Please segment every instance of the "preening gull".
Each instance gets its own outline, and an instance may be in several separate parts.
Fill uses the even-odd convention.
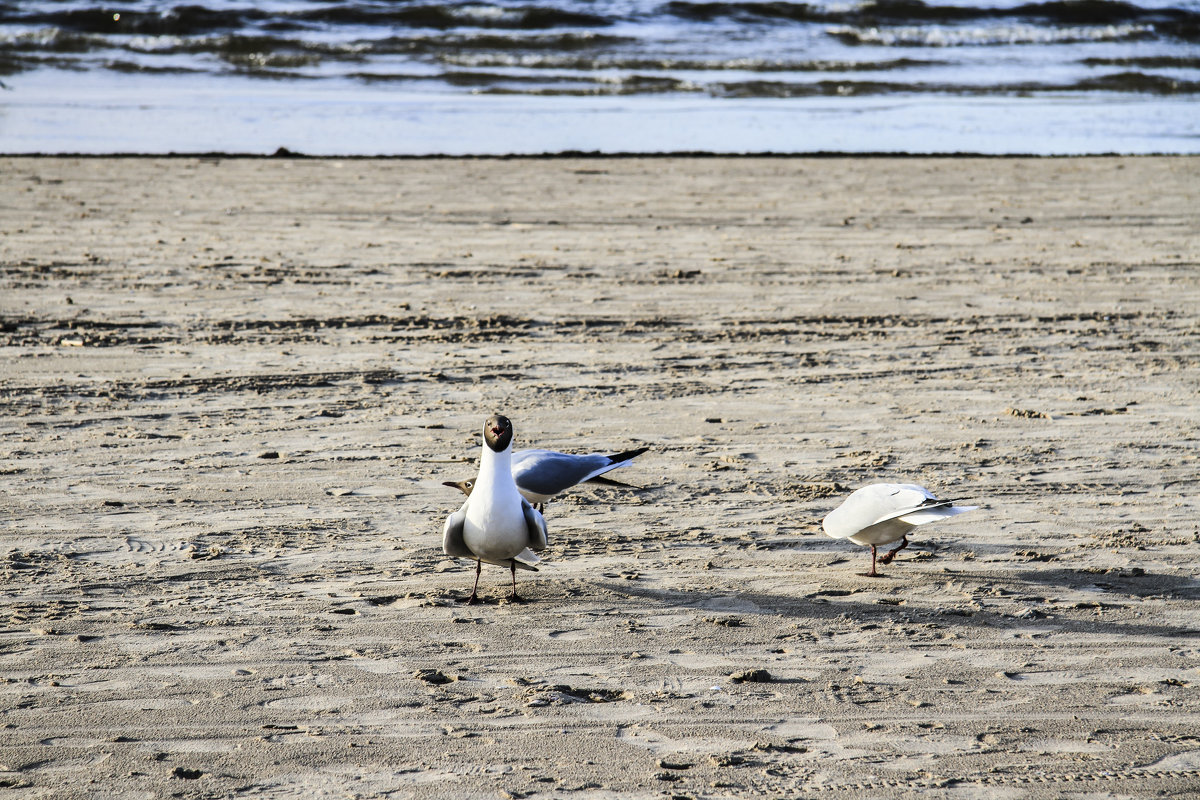
[[[939,499],[922,486],[911,484],[894,484],[882,483],[865,486],[851,493],[842,504],[827,515],[823,521],[825,534],[835,538],[845,538],[858,544],[870,546],[872,559],[871,569],[867,576],[876,577],[877,546],[897,541],[902,543],[878,558],[879,563],[889,564],[897,553],[908,545],[907,535],[914,527],[947,518],[976,509],[978,506],[955,506],[953,501]]]

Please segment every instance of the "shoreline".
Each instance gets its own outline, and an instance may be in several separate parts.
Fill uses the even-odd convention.
[[[1200,559],[1200,423],[1194,411],[1200,376],[1200,159],[1184,156],[984,158],[303,158],[183,157],[0,157],[0,472],[6,504],[0,532],[1,783],[14,797],[285,796],[729,798],[910,792],[950,800],[1008,794],[1049,800],[1074,791],[1125,798],[1187,793],[1200,781]],[[465,606],[475,567],[442,554],[441,525],[462,498],[441,483],[475,473],[483,418],[500,409],[515,423],[515,446],[583,452],[652,448],[610,477],[631,486],[581,486],[546,507],[550,543],[540,571],[517,576],[524,603],[507,604],[508,571],[484,569],[478,606]],[[875,481],[915,482],[983,508],[920,530],[878,579],[863,577],[870,550],[823,535],[819,521],[854,488]]]
[[[49,152],[245,151],[269,154],[281,147],[297,152],[340,154],[396,153],[589,152],[597,151],[740,152],[955,152],[1063,154],[1173,152],[1196,154],[1196,120],[1185,95],[1000,97],[906,96],[889,98],[865,96],[782,99],[710,99],[676,96],[543,96],[407,92],[381,86],[345,87],[297,82],[278,83],[233,76],[211,85],[201,78],[73,73],[68,78],[38,72],[27,75],[28,84],[13,88],[0,135],[0,151]]]
[[[282,147],[272,153],[214,151],[194,152],[142,152],[78,153],[66,152],[0,153],[0,159],[210,159],[214,158],[256,160],[287,159],[314,160],[391,161],[453,161],[572,160],[688,159],[693,160],[726,159],[732,160],[765,159],[795,160],[799,159],[832,160],[840,159],[895,160],[929,159],[934,160],[996,160],[1025,159],[1058,160],[1099,158],[1103,159],[1200,158],[1197,153],[1133,153],[1111,152],[1076,154],[1065,154],[958,152],[888,152],[819,151],[726,153],[717,151],[613,152],[568,150],[538,153],[416,154],[354,154],[342,155],[299,152]]]

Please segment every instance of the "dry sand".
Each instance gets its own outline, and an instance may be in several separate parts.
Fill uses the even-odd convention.
[[[1200,158],[958,159],[245,160],[0,158],[2,558],[0,780],[5,798],[269,797],[1146,797],[1200,792],[1200,410]],[[484,416],[500,409],[515,421],[518,445],[580,451],[653,448],[614,476],[639,488],[583,487],[546,509],[552,540],[543,571],[518,575],[527,603],[504,603],[508,573],[486,568],[480,606],[464,607],[474,567],[441,554],[441,523],[462,499],[440,482],[472,476]],[[822,535],[818,520],[853,487],[903,479],[984,508],[922,531],[879,580],[862,577],[869,551]]]

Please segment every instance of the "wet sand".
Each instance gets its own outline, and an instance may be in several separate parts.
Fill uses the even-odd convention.
[[[0,158],[0,362],[3,596],[0,600],[0,784],[6,797],[859,797],[1180,797],[1200,787],[1200,212],[1200,159],[767,159],[337,160]],[[463,606],[475,569],[441,554],[441,523],[462,499],[440,482],[473,476],[483,418],[498,409],[514,419],[517,444],[581,452],[652,448],[615,477],[631,487],[583,486],[546,508],[551,540],[542,571],[518,575],[525,603],[506,603],[507,571],[485,568],[479,606]],[[921,530],[880,579],[865,578],[868,550],[823,536],[818,521],[852,489],[877,480],[912,481],[984,508]]]

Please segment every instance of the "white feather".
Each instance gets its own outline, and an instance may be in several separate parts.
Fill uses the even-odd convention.
[[[873,484],[861,488],[849,495],[844,502],[826,516],[822,523],[825,533],[834,538],[845,538],[862,545],[879,545],[902,540],[913,527],[953,516],[978,508],[973,506],[952,506],[949,501],[940,501],[924,487],[913,484]]]

